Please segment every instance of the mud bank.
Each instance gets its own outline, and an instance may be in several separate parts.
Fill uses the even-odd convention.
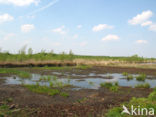
[[[52,97],[47,95],[40,94],[34,93],[21,86],[15,85],[0,85],[0,94],[1,94],[0,98],[0,102],[8,98],[12,98],[12,102],[9,103],[9,105],[16,105],[16,107],[21,109],[28,108],[30,113],[33,112],[30,116],[37,117],[71,117],[75,116],[82,117],[86,117],[91,115],[94,117],[102,116],[110,108],[115,107],[113,106],[118,106],[122,103],[128,101],[133,97],[146,97],[153,90],[151,89],[144,89],[136,88],[136,89],[128,87],[120,87],[120,91],[117,93],[115,93],[103,88],[101,88],[98,90],[92,90],[84,89],[76,91],[69,91],[67,92],[71,95],[67,98],[65,98],[58,95]],[[34,109],[36,110],[34,113]]]

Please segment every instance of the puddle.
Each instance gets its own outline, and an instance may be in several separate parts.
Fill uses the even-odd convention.
[[[83,75],[74,74],[70,74],[72,75],[79,76],[79,78],[69,79],[69,74],[68,74],[65,76],[64,76],[57,78],[57,81],[61,81],[63,83],[67,83],[76,87],[79,87],[77,88],[72,88],[75,89],[80,89],[84,88],[93,89],[98,89],[100,87],[100,83],[107,82],[119,82],[117,83],[121,86],[128,86],[135,87],[135,85],[140,84],[149,83],[152,88],[156,86],[156,78],[153,76],[146,76],[149,78],[144,81],[138,81],[134,78],[133,80],[129,80],[125,79],[123,75],[118,73],[101,74],[91,73],[87,75],[86,74],[84,79],[83,77],[84,77],[84,73]],[[16,78],[12,76],[13,77],[5,77],[6,81],[5,79],[6,84],[23,84],[21,83],[28,84],[36,84],[37,81],[40,85],[45,85],[49,86],[50,85],[48,81],[41,81],[40,79],[41,75],[37,74],[32,74],[32,78],[25,79],[18,77],[16,77]],[[138,76],[136,75],[138,74],[133,74],[134,77]],[[91,76],[96,76],[96,78],[92,78]],[[56,73],[54,74],[62,74],[60,73],[54,72]],[[81,79],[82,77],[83,79]],[[101,78],[102,77],[104,78]]]

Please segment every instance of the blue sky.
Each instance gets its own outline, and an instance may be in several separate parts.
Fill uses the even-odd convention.
[[[92,0],[0,0],[0,47],[3,50],[8,50],[11,52],[16,52],[25,45],[29,48],[31,46],[36,53],[42,49],[48,50],[46,51],[54,50],[54,52],[59,53],[63,51],[68,52],[71,50],[76,54],[87,55],[93,55],[116,56],[130,56],[136,54],[140,56],[149,57],[156,57],[156,15],[156,0]]]

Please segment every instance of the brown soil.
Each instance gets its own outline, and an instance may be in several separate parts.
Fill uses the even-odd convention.
[[[0,62],[0,67],[10,67],[8,68],[15,67],[37,67],[50,66],[48,67],[53,66],[74,66],[77,64],[71,61],[26,61],[24,62]]]
[[[156,76],[156,69],[149,69],[141,68],[137,68],[117,67],[103,66],[105,67],[92,67],[84,70],[82,69],[72,68],[74,69],[70,69],[54,70],[43,69],[41,68],[42,69],[38,68],[20,68],[20,69],[31,72],[31,73],[35,73],[47,75],[55,75],[51,73],[54,72],[58,72],[62,74],[56,76],[63,76],[64,73],[68,72],[69,74],[84,75],[88,75],[90,73],[102,74],[107,73],[121,73],[125,72],[133,74],[137,74],[144,73],[148,75],[151,75]],[[89,76],[95,78],[98,76]],[[85,78],[81,76],[81,77],[79,76],[78,78]],[[100,76],[97,77],[100,78]],[[72,78],[74,78],[73,76]]]
[[[52,96],[34,93],[25,88],[21,86],[13,85],[0,85],[0,94],[1,94],[0,98],[0,102],[2,102],[6,99],[8,98],[12,98],[13,100],[10,104],[10,105],[15,104],[19,108],[27,108],[31,111],[30,109],[36,109],[35,113],[32,114],[32,116],[39,117],[72,117],[76,115],[79,117],[89,117],[87,116],[91,115],[94,117],[100,116],[105,113],[108,109],[115,106],[119,106],[122,103],[128,101],[133,97],[146,97],[153,90],[151,89],[135,89],[128,87],[121,87],[119,92],[117,93],[112,92],[106,89],[102,88],[98,90],[84,89],[78,91],[74,91],[70,90],[66,92],[68,92],[70,96],[68,98],[62,97],[58,95],[52,97]]]

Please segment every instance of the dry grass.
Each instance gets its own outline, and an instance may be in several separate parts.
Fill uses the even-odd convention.
[[[51,66],[72,66],[83,65],[100,66],[106,66],[123,67],[140,68],[152,69],[156,69],[156,64],[145,64],[147,63],[143,64],[137,63],[133,62],[135,63],[130,63],[125,61],[113,60],[103,60],[87,59],[75,59],[73,60],[63,60],[65,61],[57,60],[48,60],[40,61],[30,60],[19,62],[18,62],[0,61],[0,67],[34,67]]]

